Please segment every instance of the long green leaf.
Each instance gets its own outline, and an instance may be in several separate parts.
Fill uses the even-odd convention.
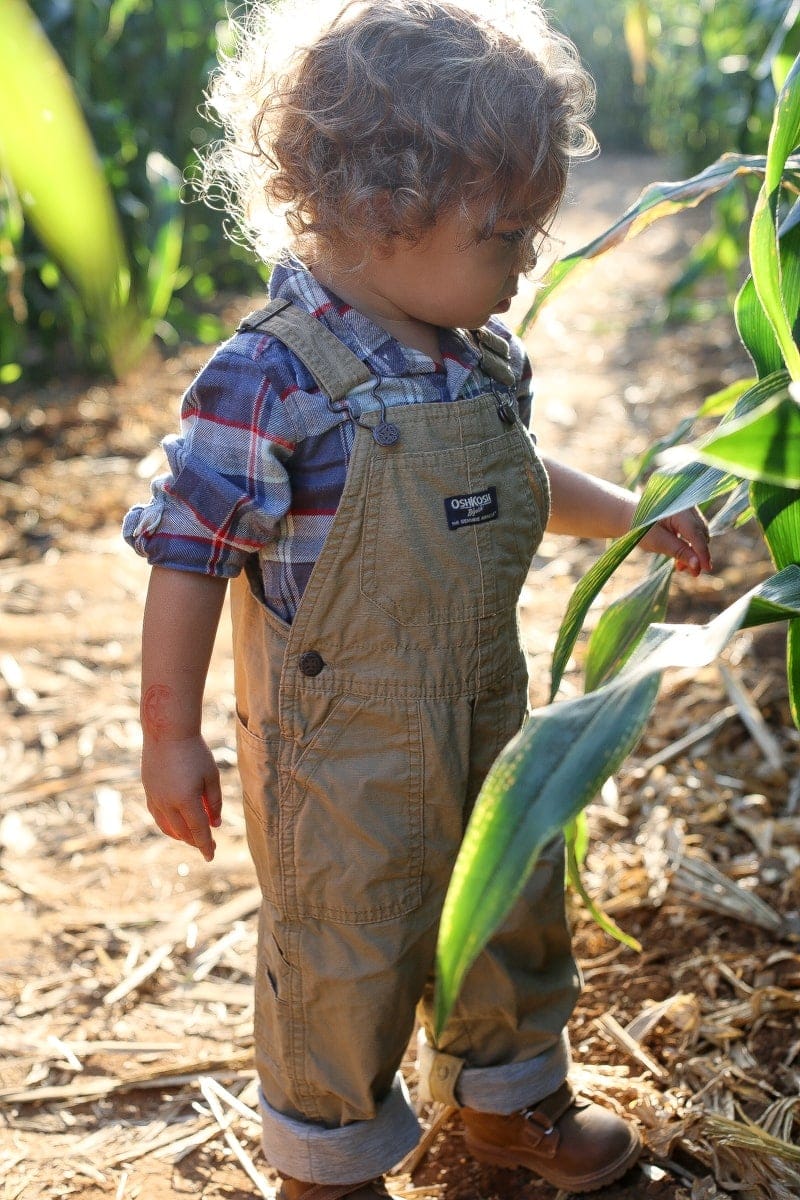
[[[700,460],[748,479],[767,482],[790,488],[800,488],[800,409],[784,388],[756,413],[745,417],[726,430],[693,447],[693,453]]]
[[[459,854],[443,910],[437,954],[436,1032],[442,1032],[468,969],[517,900],[542,848],[588,803],[638,740],[656,697],[661,674],[668,667],[697,667],[714,660],[739,627],[800,616],[800,567],[790,566],[735,602],[706,626],[651,626],[626,668],[604,687],[576,699],[538,709],[495,761],[481,790]]]
[[[737,401],[758,381],[749,377],[737,381],[708,396],[698,410],[692,415],[680,421],[671,433],[653,442],[627,469],[627,486],[632,487],[639,483],[661,455],[666,451],[679,444],[683,443],[699,420],[714,416],[721,417],[730,413]],[[756,299],[755,303],[763,318],[763,313]],[[781,360],[778,355],[778,367]]]
[[[577,585],[570,599],[558,636],[552,659],[550,701],[556,696],[566,666],[592,602],[617,568],[643,536],[650,525],[676,512],[726,494],[738,486],[740,480],[726,470],[697,461],[688,461],[660,470],[651,476],[640,499],[630,533],[614,542]],[[770,402],[775,394],[788,387],[789,377],[785,371],[779,371],[756,383],[741,396],[720,422],[718,429],[724,431]],[[698,457],[695,446],[683,448],[683,459]]]
[[[574,838],[570,832],[575,829],[576,821],[571,821],[565,831],[567,877],[570,884],[580,896],[592,919],[609,935],[635,951],[640,952],[642,948],[641,943],[621,929],[608,914],[603,911],[589,894],[582,879]]]
[[[783,286],[777,227],[777,213],[786,162],[800,140],[800,57],[791,69],[777,100],[770,136],[764,178],[750,227],[750,253],[752,277],[756,294],[772,327],[785,364],[793,379],[800,379],[800,353],[792,335],[797,309],[789,313]]]
[[[770,483],[755,481],[750,486],[750,501],[776,567],[779,571],[790,564],[800,562],[800,492]]]
[[[639,197],[614,224],[590,242],[554,263],[544,276],[533,303],[521,322],[520,332],[527,330],[551,295],[581,266],[642,231],[656,220],[695,206],[729,185],[738,177],[765,174],[766,157],[737,154],[726,154],[698,174],[686,180],[654,183],[645,188]],[[787,163],[787,172],[783,183],[797,191],[800,187],[800,158],[793,157]]]
[[[795,726],[800,728],[800,620],[790,620],[787,632],[787,649],[786,654],[790,709]]]
[[[22,202],[27,220],[72,280],[87,310],[104,331],[111,355],[120,361],[125,355],[128,324],[120,318],[128,297],[129,268],[118,221],[102,170],[67,73],[25,0],[4,0],[0,5],[0,166],[12,180]]]
[[[595,690],[617,673],[628,659],[653,621],[663,621],[666,613],[668,595],[674,564],[669,560],[650,573],[630,591],[610,604],[603,613],[589,640],[585,669],[585,688],[587,692]]]
[[[738,528],[753,516],[750,503],[749,489],[750,485],[748,481],[742,481],[727,498],[725,503],[721,509],[715,513],[709,523],[709,534],[712,538],[719,536],[731,528]]]
[[[152,194],[151,216],[155,229],[148,266],[145,314],[151,320],[156,321],[162,318],[166,312],[173,293],[181,262],[184,221],[180,198],[182,179],[180,171],[163,154],[152,152],[147,156],[146,171]]]
[[[737,296],[734,308],[734,315],[739,335],[752,360],[759,377],[763,377],[783,367],[783,356],[772,324],[769,320],[757,295],[752,275],[750,275],[742,286]]]
[[[668,516],[726,493],[734,488],[738,481],[723,471],[697,462],[653,474],[647,484],[635,514],[631,531],[613,542],[577,585],[570,598],[552,657],[550,699],[554,699],[573,649],[591,604],[619,565],[645,535],[650,525]]]
[[[753,361],[759,377],[762,378],[783,366],[783,358],[775,331],[757,295],[752,275],[750,275],[737,296],[734,312],[737,328],[742,341]],[[796,202],[780,227],[778,233],[780,272],[786,313],[791,320],[793,337],[796,342],[798,333],[798,314],[800,310],[800,202]]]
[[[750,484],[750,501],[777,569],[800,562],[800,492],[760,481]],[[800,724],[800,622],[791,620],[787,634],[786,668],[790,707],[795,724]]]

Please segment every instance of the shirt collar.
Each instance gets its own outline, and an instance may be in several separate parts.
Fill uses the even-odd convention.
[[[297,258],[287,255],[273,267],[270,280],[270,297],[292,301],[323,322],[328,329],[380,377],[391,377],[430,374],[439,369],[427,355],[403,344],[364,314],[350,306],[321,284]],[[456,397],[472,372],[480,363],[480,353],[463,330],[441,329],[440,343],[450,396]]]

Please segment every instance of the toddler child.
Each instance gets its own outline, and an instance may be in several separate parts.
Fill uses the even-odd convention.
[[[142,776],[149,809],[162,831],[213,858],[221,801],[218,771],[200,730],[204,682],[227,582],[232,581],[238,751],[249,842],[261,888],[255,1027],[265,1156],[283,1178],[283,1200],[385,1197],[380,1177],[414,1147],[419,1128],[398,1069],[418,1012],[423,1031],[419,1075],[428,1095],[461,1108],[469,1151],[484,1161],[523,1168],[567,1191],[592,1191],[620,1177],[640,1153],[639,1137],[627,1121],[572,1094],[566,1028],[580,985],[564,914],[563,844],[548,847],[508,920],[473,966],[446,1032],[434,1042],[430,1014],[434,950],[443,897],[469,814],[490,764],[525,719],[528,681],[515,608],[543,529],[602,539],[627,531],[637,501],[631,493],[539,455],[527,428],[531,407],[530,367],[521,344],[501,321],[558,207],[571,158],[589,151],[592,87],[571,44],[552,30],[534,0],[351,0],[286,63],[277,63],[277,30],[286,19],[316,23],[322,5],[284,12],[259,0],[210,95],[229,135],[206,164],[258,251],[273,262],[269,305],[246,318],[183,396],[181,435],[165,443],[172,473],[154,483],[152,500],[126,517],[125,537],[153,566],[143,624]],[[694,574],[710,567],[704,519],[693,509],[654,526],[643,543]],[[277,255],[268,230],[277,217],[292,245]]]

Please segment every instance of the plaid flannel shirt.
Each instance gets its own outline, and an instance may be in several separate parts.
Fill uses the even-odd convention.
[[[171,473],[154,480],[150,503],[130,509],[123,526],[124,539],[152,564],[226,578],[235,577],[256,555],[267,605],[281,618],[291,623],[311,572],[330,529],[344,487],[355,428],[350,414],[333,410],[302,362],[274,336],[265,331],[242,331],[223,344],[191,384],[182,398],[180,433],[163,441]],[[468,399],[488,389],[487,379],[479,368],[479,353],[465,333],[457,330],[441,331],[442,365],[403,344],[322,287],[300,263],[290,258],[272,270],[270,296],[291,300],[323,322],[379,378],[381,397],[386,406]],[[510,342],[520,416],[528,424],[531,411],[531,367],[520,342],[494,317],[488,327]],[[360,414],[380,407],[371,394],[358,396]]]

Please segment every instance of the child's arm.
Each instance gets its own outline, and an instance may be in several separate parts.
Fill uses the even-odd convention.
[[[638,498],[630,491],[552,460],[544,460],[550,481],[552,508],[548,531],[582,537],[618,537],[629,531]],[[687,570],[696,577],[703,570],[711,570],[708,529],[702,514],[695,508],[689,508],[654,525],[639,543],[644,549],[674,558],[678,570]]]
[[[225,593],[226,580],[200,574],[155,566],[152,571],[144,615],[142,657],[141,719],[143,732],[142,777],[148,808],[160,829],[169,836],[198,848],[208,862],[213,859],[215,847],[210,826],[219,826],[222,801],[218,768],[201,734],[202,701],[206,678]]]

